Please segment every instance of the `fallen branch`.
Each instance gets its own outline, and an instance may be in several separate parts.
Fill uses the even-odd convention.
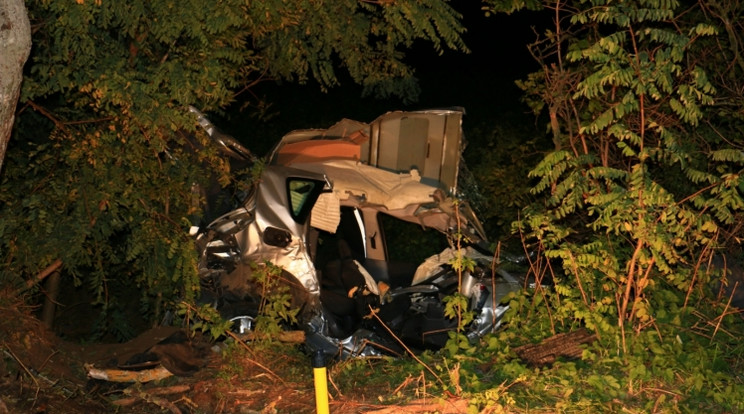
[[[176,386],[154,388],[148,389],[146,393],[151,396],[164,395],[179,394],[184,393],[190,390],[192,388],[188,385],[174,385]],[[130,397],[118,399],[113,401],[113,404],[123,407],[130,406],[143,399],[134,395],[134,397]],[[135,391],[128,390],[130,391],[124,390],[125,394],[132,395]],[[141,394],[145,391],[139,391],[139,394]]]
[[[405,405],[396,405],[377,410],[369,411],[364,412],[368,414],[386,414],[407,413],[411,414],[416,413],[424,413],[435,412],[443,414],[456,414],[468,412],[468,399],[462,399],[447,400],[443,399],[433,402],[431,401],[435,399],[420,399]]]
[[[10,355],[23,369],[35,383],[38,388],[39,385],[35,375],[33,375],[29,369],[26,366],[15,354],[6,343],[3,343],[4,351],[6,355]]]
[[[151,369],[137,371],[114,369],[97,369],[91,364],[85,364],[85,368],[88,373],[88,377],[95,379],[113,382],[136,382],[143,383],[166,378],[173,375],[172,373],[165,368],[161,366]]]
[[[305,332],[300,330],[295,330],[293,331],[280,331],[277,335],[276,339],[281,342],[288,343],[305,343]],[[244,341],[246,340],[250,341],[258,338],[255,332],[251,331],[243,334],[234,334],[239,338]]]
[[[60,268],[62,264],[62,259],[58,259],[52,263],[33,278],[26,281],[25,287],[22,291],[28,290],[34,286],[42,281],[51,274]]]
[[[184,393],[192,389],[190,385],[173,385],[175,386],[162,387],[150,388],[147,390],[148,394],[155,395],[164,395],[177,394]]]

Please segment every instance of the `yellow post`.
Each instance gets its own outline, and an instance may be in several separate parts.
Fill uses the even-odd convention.
[[[325,358],[322,350],[318,350],[314,355],[312,360],[314,377],[316,408],[317,414],[329,414],[328,388],[327,387],[327,371],[325,365]]]

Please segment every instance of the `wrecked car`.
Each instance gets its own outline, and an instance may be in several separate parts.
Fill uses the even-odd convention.
[[[464,140],[462,128],[463,108],[389,112],[368,123],[344,119],[329,128],[292,131],[283,137],[267,156],[259,180],[235,208],[195,232],[200,256],[199,271],[204,294],[224,316],[233,319],[241,329],[251,329],[262,293],[253,280],[257,265],[268,262],[282,268],[282,277],[290,289],[293,303],[299,310],[298,320],[310,350],[338,356],[375,355],[404,346],[410,349],[439,349],[447,342],[449,332],[457,329],[458,320],[445,315],[445,298],[458,292],[467,297],[474,319],[464,331],[472,342],[497,329],[508,306],[500,302],[509,292],[521,289],[521,281],[497,266],[482,225],[458,186]],[[390,233],[401,233],[402,227],[427,231],[426,236],[402,236],[402,244],[408,248],[434,233],[444,238],[443,249],[415,262],[400,256],[400,234],[397,247],[390,242]],[[220,132],[200,113],[192,108],[202,125],[218,144],[234,157],[248,159],[250,152]]]

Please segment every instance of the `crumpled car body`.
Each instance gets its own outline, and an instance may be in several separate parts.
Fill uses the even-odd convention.
[[[520,282],[505,271],[493,275],[494,259],[480,221],[457,187],[464,139],[462,130],[463,108],[416,111],[391,111],[368,123],[344,119],[328,129],[297,130],[285,135],[268,156],[258,184],[240,206],[213,221],[196,236],[201,256],[199,273],[228,317],[250,318],[250,305],[259,293],[250,281],[256,264],[268,261],[283,269],[311,347],[331,354],[339,349],[346,355],[373,354],[377,351],[359,344],[375,338],[374,329],[353,308],[361,303],[351,296],[360,288],[373,297],[382,317],[387,314],[391,326],[400,328],[396,334],[405,337],[406,328],[421,348],[442,346],[454,321],[444,321],[442,297],[457,290],[469,298],[476,317],[467,334],[474,340],[497,328],[507,307],[499,302],[509,292],[521,288]],[[446,236],[449,246],[420,263],[401,264],[391,260],[382,220],[410,223]],[[462,254],[477,263],[479,271],[457,273],[450,265]]]

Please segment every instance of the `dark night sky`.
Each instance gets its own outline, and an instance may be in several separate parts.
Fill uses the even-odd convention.
[[[524,112],[528,109],[519,102],[520,92],[513,82],[538,69],[537,65],[529,54],[526,45],[533,40],[535,36],[531,27],[537,23],[536,13],[519,13],[511,16],[497,15],[486,17],[480,7],[480,2],[468,1],[466,10],[462,10],[464,17],[464,24],[468,31],[464,36],[465,42],[471,50],[471,54],[448,52],[441,56],[437,56],[428,50],[419,53],[430,52],[425,66],[415,64],[422,86],[421,107],[435,107],[456,105],[465,107],[469,118],[478,117],[489,117],[498,112],[518,110]]]
[[[270,101],[278,115],[268,123],[258,123],[239,114],[234,114],[228,119],[215,119],[217,124],[233,135],[258,154],[267,152],[279,138],[293,129],[308,128],[327,128],[343,117],[368,122],[388,111],[402,109],[421,109],[458,106],[466,108],[466,123],[507,117],[524,116],[527,122],[533,121],[526,108],[519,100],[520,92],[513,82],[538,68],[525,47],[535,36],[531,27],[538,23],[537,15],[531,12],[485,17],[479,1],[468,1],[453,5],[463,13],[463,22],[468,32],[463,36],[471,54],[447,51],[440,57],[429,44],[416,45],[408,54],[408,61],[416,70],[422,91],[418,102],[406,106],[397,99],[381,100],[361,97],[361,88],[348,79],[341,79],[342,85],[324,93],[313,83],[304,86],[288,85],[277,86],[264,84],[252,91]]]

